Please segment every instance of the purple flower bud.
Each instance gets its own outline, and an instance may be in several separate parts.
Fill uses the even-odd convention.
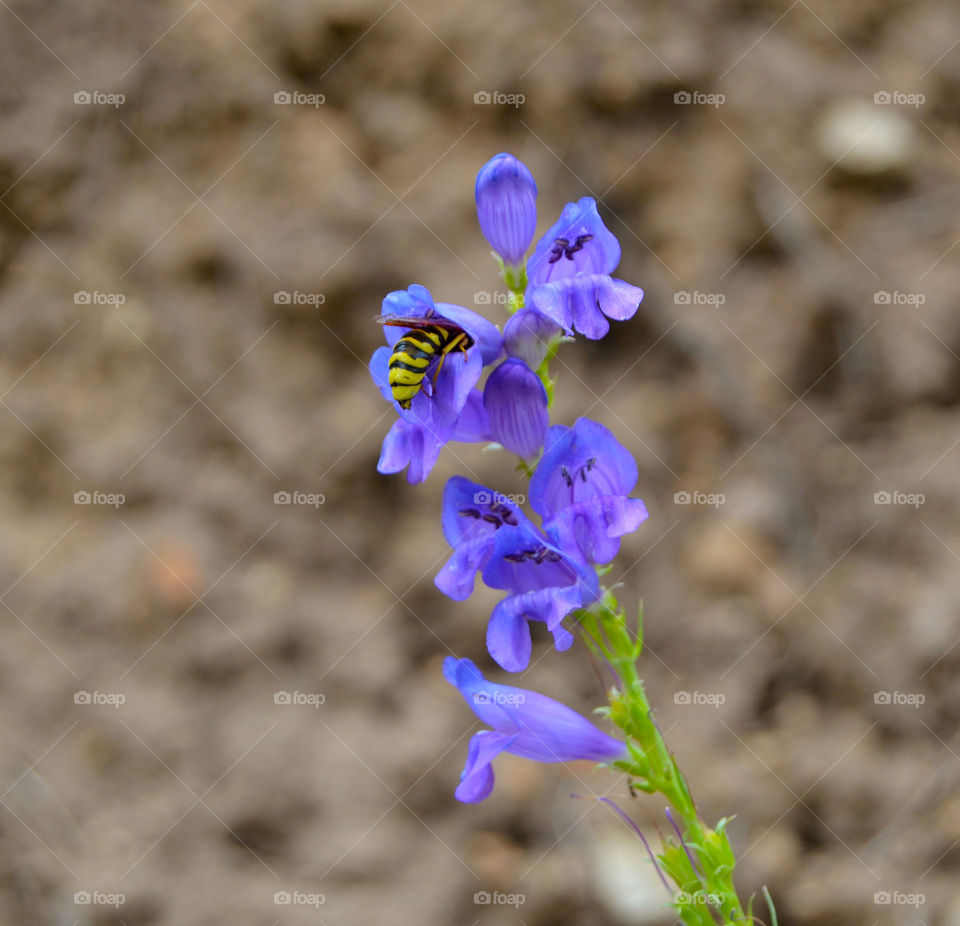
[[[544,387],[537,375],[521,360],[510,358],[495,368],[488,378],[484,390],[484,405],[489,416],[490,430],[495,440],[512,452],[524,458],[533,458],[542,446],[549,424],[548,401]]]
[[[542,363],[553,340],[561,335],[561,328],[554,322],[534,309],[522,309],[512,316],[505,326],[503,338],[508,356],[519,358],[532,370],[536,370]]]
[[[534,235],[536,226],[536,185],[528,168],[512,155],[500,152],[478,171],[475,190],[478,217],[482,232],[496,253],[508,264],[521,264]]]
[[[471,803],[482,801],[492,792],[494,786],[493,759],[503,751],[539,762],[569,762],[579,760],[610,763],[627,757],[627,750],[623,743],[605,734],[584,717],[563,704],[536,692],[490,682],[484,678],[471,660],[448,657],[444,663],[444,674],[447,681],[458,689],[478,718],[492,729],[480,731],[471,738],[466,765],[455,793],[458,800]]]

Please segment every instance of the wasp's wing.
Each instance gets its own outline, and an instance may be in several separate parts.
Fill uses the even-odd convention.
[[[463,330],[461,326],[439,316],[412,316],[383,315],[375,317],[375,321],[382,325],[389,326],[404,327],[416,329],[432,326],[459,332]]]

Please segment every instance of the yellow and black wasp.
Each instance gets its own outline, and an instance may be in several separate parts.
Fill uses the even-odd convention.
[[[388,381],[394,398],[402,409],[409,409],[413,398],[420,391],[429,368],[438,359],[432,381],[434,388],[446,356],[455,351],[466,353],[474,344],[473,338],[459,326],[441,317],[433,315],[414,317],[389,315],[376,317],[376,321],[383,325],[410,328],[395,344],[389,362]]]

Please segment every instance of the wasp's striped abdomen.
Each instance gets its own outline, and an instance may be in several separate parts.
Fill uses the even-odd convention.
[[[466,351],[473,343],[472,338],[462,330],[434,325],[427,325],[409,330],[395,345],[390,359],[388,380],[394,398],[402,408],[408,409],[413,398],[420,390],[427,371],[434,359],[455,350]]]

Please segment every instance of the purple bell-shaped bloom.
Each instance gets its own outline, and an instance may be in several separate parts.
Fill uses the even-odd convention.
[[[502,153],[496,155],[481,168],[477,175],[475,191],[478,218],[481,230],[495,252],[509,265],[521,264],[536,231],[536,204],[537,188],[529,169],[513,155]]]
[[[608,318],[625,321],[635,313],[643,297],[642,289],[610,276],[620,260],[620,246],[614,235],[607,229],[599,215],[595,200],[585,196],[576,203],[566,204],[559,220],[540,240],[527,265],[529,283],[528,305],[558,324],[570,336],[576,331],[591,339],[601,339],[609,330]]]
[[[378,470],[383,473],[399,472],[406,468],[408,481],[413,484],[423,481],[434,465],[444,444],[451,440],[468,442],[491,440],[488,416],[479,390],[474,389],[485,364],[494,362],[502,354],[502,338],[497,327],[473,311],[451,304],[435,304],[427,288],[414,284],[405,291],[393,291],[383,300],[384,315],[425,319],[437,318],[458,325],[471,336],[475,345],[465,352],[453,351],[441,359],[436,357],[426,371],[423,386],[405,409],[395,402],[389,382],[389,365],[394,345],[412,328],[396,326],[383,326],[388,346],[375,350],[369,365],[371,376],[385,398],[394,404],[399,416],[384,440]]]
[[[450,558],[438,574],[434,582],[442,592],[454,600],[465,600],[473,591],[476,573],[485,566],[494,550],[496,532],[505,527],[516,527],[528,520],[521,509],[509,498],[460,476],[454,476],[449,479],[444,489],[442,508],[442,523],[444,535],[454,550]]]
[[[505,349],[508,356],[520,359],[532,370],[537,370],[545,358],[551,346],[563,334],[560,326],[536,310],[525,308],[515,313],[505,325],[503,335]]]
[[[520,359],[509,358],[490,373],[484,388],[483,397],[493,439],[510,451],[526,459],[535,457],[542,446],[549,424],[548,398],[544,387],[538,376]]]
[[[482,569],[482,579],[488,587],[502,589],[512,593],[493,609],[487,632],[487,648],[494,660],[507,671],[523,671],[529,664],[532,644],[529,621],[542,621],[553,635],[555,648],[561,652],[573,644],[573,635],[562,626],[563,619],[573,611],[591,604],[598,597],[598,581],[596,573],[574,550],[562,550],[526,519],[514,527],[505,527],[496,533],[492,550]]]
[[[545,451],[530,482],[531,506],[543,518],[546,535],[564,551],[575,551],[590,563],[609,563],[619,550],[619,538],[636,530],[648,515],[642,500],[628,497],[638,479],[637,466],[632,456],[604,426],[583,417],[570,428],[560,425],[552,427],[547,434]]]
[[[604,733],[583,716],[563,704],[537,692],[493,683],[486,680],[471,660],[448,657],[444,663],[444,675],[448,682],[458,689],[478,718],[491,729],[476,733],[470,740],[467,761],[455,794],[459,801],[474,803],[484,800],[494,789],[494,774],[491,763],[502,751],[540,762],[570,762],[580,760],[608,763],[627,758],[625,744]]]

